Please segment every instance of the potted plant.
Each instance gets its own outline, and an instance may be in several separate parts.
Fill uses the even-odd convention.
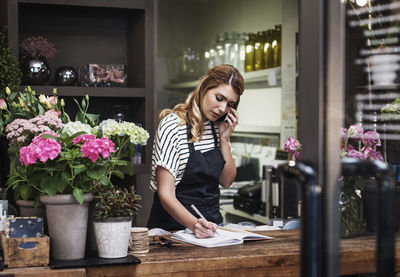
[[[362,195],[366,182],[374,182],[374,180],[366,180],[360,176],[348,176],[346,177],[341,177],[338,181],[341,187],[340,199],[339,202],[341,221],[341,237],[345,238],[362,234],[365,230],[364,217],[364,211]],[[363,128],[357,125],[352,125],[347,129],[342,127],[341,132],[342,143],[340,155],[343,158],[350,158],[376,160],[383,161],[383,155],[375,149],[381,146],[380,135],[374,131],[370,131],[364,132]],[[289,156],[293,159],[298,159],[301,148],[301,144],[296,139],[289,137],[286,141],[284,149],[289,152]]]
[[[54,44],[45,38],[40,36],[36,37],[32,36],[24,39],[21,45],[22,54],[21,57],[21,61],[23,76],[23,80],[25,84],[34,85],[44,85],[49,79],[51,74],[51,70],[47,62],[47,58],[52,58],[56,55],[56,50]]]
[[[141,206],[136,202],[141,199],[140,195],[136,194],[132,185],[129,189],[125,188],[116,188],[112,186],[107,186],[97,185],[93,188],[94,194],[95,207],[92,215],[93,217],[94,232],[98,251],[98,256],[102,258],[119,258],[126,257],[128,253],[129,242],[131,231],[133,215],[136,215]]]

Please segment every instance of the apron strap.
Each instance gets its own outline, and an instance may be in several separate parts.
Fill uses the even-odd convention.
[[[191,125],[189,124],[187,124],[187,137],[189,149],[190,154],[194,152],[194,146],[193,142],[189,142],[192,137],[191,130]],[[213,134],[214,145],[217,150],[218,147],[218,140],[215,129],[214,124],[213,122],[209,122],[211,123],[212,134]]]
[[[195,150],[194,151],[194,146],[192,142],[189,142],[192,137],[191,130],[191,125],[189,124],[187,124],[187,136],[189,151],[191,155]]]
[[[218,141],[216,133],[214,126],[214,124],[215,123],[211,122],[212,131],[214,140],[214,144],[216,149],[218,148]]]

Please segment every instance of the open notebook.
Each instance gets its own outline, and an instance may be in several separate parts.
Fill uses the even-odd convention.
[[[273,237],[261,235],[255,233],[244,231],[229,231],[225,229],[218,229],[213,237],[201,239],[196,238],[192,232],[188,229],[174,232],[171,238],[185,242],[196,245],[204,247],[216,247],[232,245],[238,244],[242,244],[246,240],[260,240],[273,239]]]

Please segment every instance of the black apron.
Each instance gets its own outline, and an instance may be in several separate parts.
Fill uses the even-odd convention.
[[[214,141],[214,149],[208,151],[203,153],[199,150],[195,150],[193,143],[188,143],[190,155],[183,175],[181,180],[176,187],[176,197],[181,204],[190,212],[195,216],[198,217],[190,206],[194,204],[207,220],[218,224],[222,222],[222,217],[219,209],[220,207],[219,202],[220,196],[219,183],[218,179],[225,164],[222,154],[217,145],[218,141],[213,123],[211,124]],[[167,230],[179,230],[186,228],[179,223],[170,215],[165,210],[162,206],[157,191],[154,195],[153,206],[149,218],[147,228],[161,228]],[[191,126],[187,126],[187,135],[188,141],[192,138],[191,131]]]

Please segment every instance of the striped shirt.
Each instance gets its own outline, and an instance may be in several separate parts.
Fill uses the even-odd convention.
[[[161,120],[156,133],[154,140],[152,158],[152,174],[150,183],[150,187],[153,191],[157,191],[157,183],[155,173],[158,166],[162,167],[169,171],[174,176],[176,185],[181,181],[189,156],[189,151],[187,135],[187,125],[185,124],[178,126],[180,120],[175,113],[171,113]],[[209,121],[204,122],[204,130],[202,140],[194,143],[194,149],[204,152],[214,149],[214,142],[211,124],[210,120]],[[217,124],[214,125],[218,141],[218,148],[219,146],[219,129]]]

